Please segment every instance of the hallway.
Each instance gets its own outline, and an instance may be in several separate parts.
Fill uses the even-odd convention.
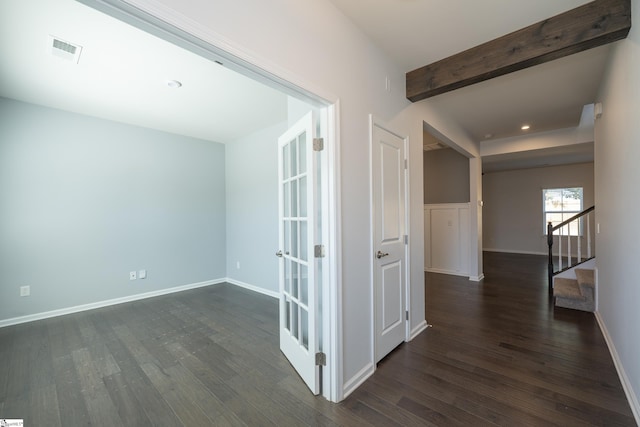
[[[581,425],[634,426],[635,422],[604,339],[592,313],[554,308],[548,296],[546,281],[546,257],[486,252],[484,256],[485,278],[481,283],[469,282],[468,278],[426,273],[427,319],[433,326],[410,342],[401,346],[380,363],[374,376],[344,402],[353,407],[358,401],[365,405],[358,410],[361,417],[373,408],[385,414],[389,425],[418,425],[422,423],[437,425],[474,425],[483,424],[514,425]],[[371,413],[371,422],[380,415]],[[378,417],[378,425],[384,425]]]

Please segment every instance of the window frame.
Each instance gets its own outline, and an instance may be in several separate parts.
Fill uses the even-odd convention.
[[[584,210],[584,186],[572,186],[569,187],[542,188],[542,205],[543,227],[543,235],[547,237],[548,214],[559,214],[562,219],[560,222],[556,222],[554,226],[578,214]],[[580,196],[579,201],[580,205],[579,210],[566,210],[564,201],[565,197],[565,191],[574,191],[579,189]],[[547,192],[552,192],[552,191],[561,193],[560,210],[547,210]],[[569,228],[569,234],[563,233],[562,236],[579,237],[583,235],[583,230],[582,223],[579,223],[579,228],[577,232],[571,230],[571,225]],[[559,230],[555,230],[553,234],[555,236],[560,236]]]

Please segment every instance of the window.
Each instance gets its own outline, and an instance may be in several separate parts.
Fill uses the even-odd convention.
[[[573,188],[565,188],[543,189],[543,216],[544,222],[543,227],[545,236],[547,232],[547,223],[550,222],[555,226],[581,212],[583,208],[583,187],[575,187]],[[577,223],[572,223],[569,227],[569,235],[573,236],[577,236],[581,234]],[[567,236],[567,229],[565,226],[562,231],[563,235]],[[560,230],[556,230],[553,235],[558,235]]]

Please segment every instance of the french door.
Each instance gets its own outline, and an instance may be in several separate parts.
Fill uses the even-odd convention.
[[[279,257],[280,319],[280,346],[281,350],[314,394],[318,394],[320,390],[319,367],[316,363],[319,336],[317,304],[318,300],[317,277],[317,266],[314,254],[314,246],[317,238],[316,209],[316,190],[317,170],[313,146],[316,126],[314,114],[310,112],[282,135],[278,140],[279,206],[279,251],[275,254]]]

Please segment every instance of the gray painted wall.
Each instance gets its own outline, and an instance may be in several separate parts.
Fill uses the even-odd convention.
[[[277,138],[287,130],[287,122],[282,123],[263,130],[241,139],[227,145],[226,158],[227,229],[227,272],[229,278],[278,293],[278,258],[274,255],[278,248],[278,191]],[[236,268],[239,261],[241,268]]]
[[[0,320],[225,277],[225,147],[221,144],[160,132],[0,98]],[[129,281],[129,271],[147,269],[148,279]],[[22,284],[31,286],[31,297],[19,297],[19,288]]]
[[[488,173],[483,175],[483,195],[484,199],[483,216],[483,246],[485,250],[542,254],[546,254],[548,250],[545,236],[543,233],[542,188],[583,187],[583,205],[586,209],[594,204],[594,163],[579,164]]]
[[[425,150],[423,167],[424,173],[424,204],[452,203],[466,203],[470,201],[469,159],[450,148],[426,151]]]

